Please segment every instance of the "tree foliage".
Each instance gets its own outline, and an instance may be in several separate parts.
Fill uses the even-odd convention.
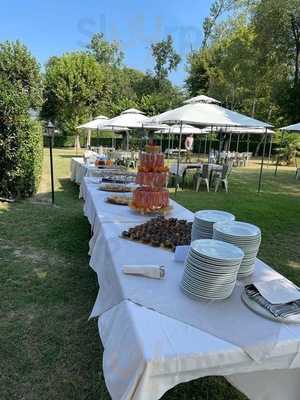
[[[173,46],[173,40],[171,35],[168,35],[166,40],[163,40],[159,42],[151,44],[152,55],[155,61],[154,72],[155,70],[155,75],[159,84],[168,77],[169,72],[176,69],[181,60],[180,56],[175,50]]]
[[[204,24],[204,46],[190,55],[188,59],[186,86],[190,94],[205,93],[221,100],[225,106],[274,123],[279,125],[284,123],[297,122],[300,118],[299,100],[300,96],[299,74],[300,40],[300,5],[299,0],[262,0],[244,1],[216,0],[213,4],[210,14]]]
[[[93,55],[98,63],[108,65],[114,67],[121,67],[124,57],[124,53],[121,51],[119,43],[115,41],[109,42],[105,39],[103,33],[95,33],[91,39],[90,43],[87,45],[87,49],[90,54]]]
[[[45,80],[45,101],[43,111],[43,118],[51,120],[56,123],[57,127],[63,131],[73,135],[77,133],[76,126],[99,113],[105,114],[107,110],[111,93],[111,89],[108,83],[108,73],[105,67],[99,64],[94,58],[87,54],[82,52],[76,53],[67,53],[60,57],[52,57],[49,61],[46,67]]]

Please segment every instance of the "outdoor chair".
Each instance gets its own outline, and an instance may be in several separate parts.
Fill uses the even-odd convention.
[[[217,192],[219,188],[220,184],[223,184],[225,188],[226,192],[228,192],[228,178],[231,172],[232,168],[233,167],[229,164],[224,164],[223,167],[221,174],[215,176],[215,192]]]
[[[202,168],[202,172],[196,174],[197,178],[196,185],[196,192],[198,192],[200,188],[201,183],[204,181],[206,185],[207,191],[208,193],[209,191],[210,172],[210,168],[209,164],[203,164]]]

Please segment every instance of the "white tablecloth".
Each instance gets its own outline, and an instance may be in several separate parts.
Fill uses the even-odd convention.
[[[300,359],[299,355],[300,335],[300,327],[290,327],[282,325],[279,333],[278,342],[268,357],[259,363],[250,358],[241,348],[188,324],[132,302],[125,297],[117,304],[101,314],[100,304],[101,289],[93,311],[95,315],[100,314],[99,323],[99,331],[104,347],[103,367],[106,384],[113,399],[155,400],[159,398],[168,390],[179,383],[210,375],[223,375],[252,400],[298,400],[300,391]],[[91,264],[97,273],[100,289],[103,283],[100,279],[103,266],[101,255],[97,254],[103,240],[119,241],[118,235],[122,229],[142,222],[147,218],[134,213],[125,207],[109,205],[103,202],[107,193],[98,191],[95,184],[89,184],[86,179],[84,193],[85,201],[85,213],[93,228],[94,233],[90,243]],[[134,253],[143,250],[144,245],[130,242],[128,254],[125,260],[119,260],[117,247],[111,257],[111,269],[117,269],[124,263],[129,264],[136,258]],[[121,277],[105,282],[105,296],[114,296],[115,290],[125,293],[124,282],[132,277]],[[173,215],[180,214],[179,218],[189,218],[191,213],[173,202]],[[163,252],[166,257],[166,250],[157,250]],[[174,256],[170,252],[170,259]],[[105,299],[109,304],[109,297]]]
[[[70,179],[79,185],[82,183],[84,177],[90,177],[97,176],[99,171],[100,170],[93,165],[89,165],[84,163],[84,159],[81,157],[75,157],[71,159],[70,170]]]

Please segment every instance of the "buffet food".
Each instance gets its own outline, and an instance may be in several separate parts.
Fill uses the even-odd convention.
[[[112,192],[131,192],[133,189],[134,188],[127,185],[119,184],[102,184],[99,186],[99,190],[103,191]]]
[[[129,196],[111,196],[107,197],[106,201],[109,203],[117,205],[124,205],[128,206],[129,203],[131,199]]]
[[[176,246],[181,245],[189,245],[191,241],[191,232],[192,222],[188,222],[185,220],[179,220],[175,218],[171,218],[167,219],[161,216],[160,217],[154,218],[143,224],[134,227],[122,233],[122,237],[126,239],[132,240],[151,245],[155,247],[161,247],[175,251]]]
[[[166,185],[168,177],[168,169],[164,164],[164,154],[158,151],[160,150],[159,146],[147,145],[146,148],[146,152],[142,152],[140,155],[140,160],[138,168],[138,173],[136,179],[136,183],[140,185],[134,192],[131,207],[140,212],[145,213],[162,212],[168,210],[169,204],[169,194]]]

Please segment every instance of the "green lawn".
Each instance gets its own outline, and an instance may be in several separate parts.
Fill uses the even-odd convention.
[[[107,400],[109,396],[106,390],[101,367],[101,350],[96,321],[88,321],[88,317],[97,293],[96,277],[88,265],[88,255],[89,225],[82,212],[83,202],[78,200],[78,188],[68,180],[70,158],[74,155],[72,150],[55,150],[56,206],[50,207],[48,153],[46,149],[45,154],[43,179],[40,192],[33,201],[25,201],[14,204],[0,203],[0,334],[0,400],[48,400],[52,399],[77,400]],[[230,193],[196,193],[186,190],[177,194],[177,200],[190,209],[213,208],[232,211],[239,219],[255,223],[262,228],[263,238],[260,257],[300,285],[300,251],[299,243],[300,237],[300,180],[295,181],[293,169],[280,168],[278,177],[274,178],[271,166],[264,174],[263,192],[259,195],[255,191],[258,171],[255,165],[248,169],[234,170],[230,180]],[[230,400],[245,399],[222,378],[206,378],[176,387],[165,395],[164,399]]]

